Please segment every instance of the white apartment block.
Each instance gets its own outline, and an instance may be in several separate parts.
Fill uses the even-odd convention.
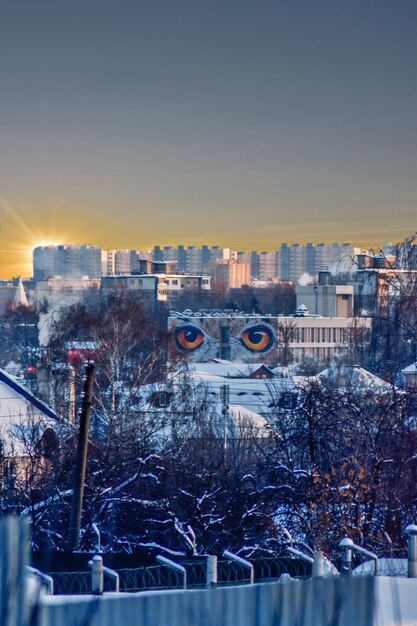
[[[259,253],[259,275],[258,277],[260,281],[266,281],[273,280],[276,276],[276,253],[263,251]]]
[[[116,249],[107,251],[106,268],[105,275],[117,275],[130,273],[137,268],[137,261],[138,257],[136,251],[128,249]]]

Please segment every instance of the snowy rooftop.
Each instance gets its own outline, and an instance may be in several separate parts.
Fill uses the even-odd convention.
[[[377,376],[358,366],[345,366],[331,366],[320,373],[317,377],[321,381],[329,383],[341,390],[363,391],[368,390],[381,393],[392,393],[393,389],[392,385],[386,382]]]
[[[190,363],[189,366],[190,371],[200,375],[203,374],[213,375],[219,377],[226,377],[237,378],[248,377],[253,372],[257,370],[260,366],[260,364],[256,364],[236,363],[219,359],[212,359],[214,360],[202,363]]]
[[[417,362],[415,362],[402,370],[402,373],[407,373],[405,374],[412,373],[417,373]]]

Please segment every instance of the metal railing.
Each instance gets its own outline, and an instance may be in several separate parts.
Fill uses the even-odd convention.
[[[347,576],[351,575],[352,571],[352,551],[367,557],[374,561],[374,575],[376,576],[378,573],[378,556],[374,553],[362,547],[355,544],[352,539],[345,537],[340,542],[339,546],[342,550],[342,556],[341,563],[340,572],[342,576]]]
[[[178,589],[183,588],[183,575],[178,571],[173,570],[161,565],[153,566],[135,568],[127,568],[118,570],[120,581],[120,591],[136,591],[158,589]],[[189,584],[188,575],[187,577],[187,584]]]
[[[47,595],[54,595],[54,581],[52,577],[44,573],[37,569],[30,566],[26,566],[26,571],[28,572],[39,580]]]
[[[254,568],[252,563],[245,559],[234,554],[229,551],[225,550],[222,555],[231,561],[240,565],[245,569],[249,571],[249,583],[252,584],[254,583]]]
[[[187,572],[185,568],[177,563],[161,555],[157,555],[156,560],[163,565],[164,565],[173,571],[180,573],[183,577],[183,588],[187,590]]]
[[[84,571],[76,571],[74,572],[49,572],[49,575],[53,578],[54,584],[54,591],[55,595],[78,595],[91,593],[91,573]]]
[[[157,589],[180,589],[184,587],[184,575],[182,571],[168,568],[165,564],[144,567],[119,569],[113,574],[119,576],[119,591],[137,591]],[[253,568],[253,580],[257,582],[280,578],[281,574],[289,573],[291,577],[306,577],[311,575],[311,565],[293,557],[276,557],[264,559],[257,559],[250,561]],[[50,572],[50,576],[54,578],[55,594],[91,594],[91,572]],[[241,562],[228,558],[218,559],[217,566],[217,586],[228,586],[252,582],[248,567]],[[178,565],[186,570],[187,588],[201,588],[206,586],[207,582],[206,558],[184,560]],[[114,571],[103,567],[104,578],[103,583],[103,592],[115,591],[115,577],[112,578],[105,573]]]
[[[302,578],[311,576],[312,570],[312,565],[294,557],[272,557],[270,558],[258,559],[252,560],[254,567],[254,573],[256,582],[280,578],[282,574],[288,573],[293,578]]]

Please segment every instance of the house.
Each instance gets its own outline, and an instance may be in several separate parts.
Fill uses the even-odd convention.
[[[62,421],[45,403],[40,400],[27,389],[14,377],[8,374],[0,368],[0,436],[2,461],[9,467],[22,464],[22,459],[27,456],[28,446],[39,445],[56,437],[55,429]]]
[[[175,374],[164,383],[156,383],[142,387],[140,391],[142,401],[138,411],[159,435],[168,437],[175,431],[175,435],[187,437],[198,436],[209,430],[220,438],[245,439],[264,439],[274,434],[274,424],[277,414],[293,410],[297,406],[298,394],[295,382],[284,368],[272,369],[264,364],[233,363],[222,359],[212,359],[205,363],[190,363],[187,372]]]
[[[417,362],[415,362],[410,365],[402,370],[401,373],[403,377],[404,383],[405,388],[410,391],[417,392]]]

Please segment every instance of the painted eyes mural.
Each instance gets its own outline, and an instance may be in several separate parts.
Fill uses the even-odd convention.
[[[204,343],[205,334],[202,330],[191,324],[186,324],[176,328],[174,333],[176,342],[178,348],[184,351],[193,351],[202,345],[203,341]]]
[[[264,324],[257,324],[243,331],[240,337],[242,344],[249,350],[256,352],[266,352],[272,349],[275,343],[275,336],[272,328]]]
[[[276,333],[271,324],[261,321],[254,323],[244,323],[231,325],[228,329],[228,344],[230,348],[230,356],[231,360],[250,362],[259,360],[263,360],[263,356],[277,347]],[[220,343],[222,334],[220,323],[216,320],[211,320],[210,324],[205,325],[203,321],[191,320],[174,325],[173,331],[175,342],[178,349],[189,356],[192,361],[197,361],[210,358],[220,357]]]

